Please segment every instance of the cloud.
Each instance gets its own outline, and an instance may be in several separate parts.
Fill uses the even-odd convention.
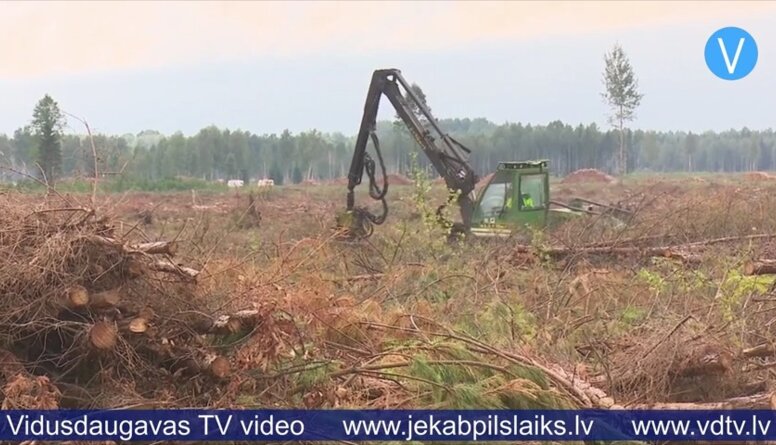
[[[267,56],[300,59],[313,54],[349,55],[394,50],[423,52],[452,49],[464,45],[583,35],[591,33],[615,33],[619,30],[666,25],[715,21],[725,24],[732,20],[776,12],[776,4],[766,2],[558,2],[279,2],[21,2],[3,4],[0,19],[0,79],[77,75],[91,72],[154,68],[191,63],[198,64]]]

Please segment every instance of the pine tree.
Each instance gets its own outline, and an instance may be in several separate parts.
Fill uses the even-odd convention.
[[[61,142],[61,134],[65,121],[64,115],[60,110],[58,104],[49,95],[45,95],[37,104],[33,113],[32,128],[37,144],[37,158],[46,180],[50,183],[54,183],[61,170],[62,163]]]

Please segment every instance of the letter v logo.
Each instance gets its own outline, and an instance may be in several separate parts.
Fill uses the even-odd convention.
[[[739,59],[743,45],[745,41],[745,38],[740,38],[738,44],[732,64],[724,44],[724,40],[720,37],[718,37],[717,40],[719,44],[724,60],[726,66],[729,74],[733,74]]]
[[[726,80],[737,80],[746,76],[753,70],[758,58],[758,51],[756,43],[751,35],[743,29],[734,27],[727,27],[716,31],[707,41],[704,54],[707,66],[716,76]]]

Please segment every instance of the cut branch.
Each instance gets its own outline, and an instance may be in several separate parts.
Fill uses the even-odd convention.
[[[151,269],[160,272],[166,273],[175,274],[179,276],[188,280],[196,280],[197,276],[199,275],[200,271],[191,268],[178,265],[173,263],[168,260],[161,260],[151,264]]]

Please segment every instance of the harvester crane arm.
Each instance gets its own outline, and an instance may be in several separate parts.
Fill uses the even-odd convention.
[[[366,99],[363,115],[348,176],[347,211],[356,217],[355,226],[363,229],[361,234],[368,236],[371,232],[371,226],[367,221],[376,224],[382,224],[385,220],[388,210],[385,198],[388,188],[388,182],[376,132],[376,121],[381,97],[385,95],[391,103],[399,116],[450,190],[458,191],[458,202],[462,216],[463,230],[467,231],[471,226],[474,204],[471,194],[477,181],[477,177],[469,162],[470,150],[450,136],[444,133],[426,105],[422,101],[397,69],[383,69],[374,71]],[[365,169],[370,182],[369,191],[371,197],[382,202],[384,212],[380,215],[373,215],[363,208],[355,208],[354,188],[361,183]],[[367,152],[368,139],[372,140],[383,174],[383,186],[379,186],[375,178],[376,163]],[[425,126],[421,117],[429,124]],[[416,115],[415,108],[420,115]]]

